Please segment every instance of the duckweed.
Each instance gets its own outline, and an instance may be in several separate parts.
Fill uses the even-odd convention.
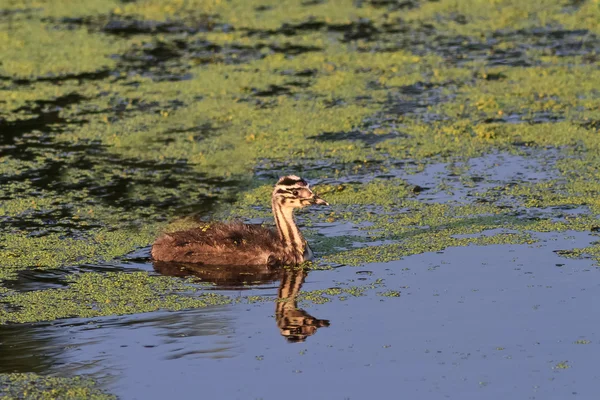
[[[55,377],[48,377],[42,376],[32,373],[13,373],[11,374],[0,374],[0,397],[7,399],[19,399],[23,398],[32,399],[73,399],[108,400],[116,399],[116,397],[105,392],[96,387],[96,383],[91,379],[78,376],[73,378]]]
[[[600,10],[594,0],[571,5],[555,0],[524,4],[513,0],[483,1],[412,2],[408,9],[347,0],[319,2],[285,1],[92,1],[75,4],[64,0],[17,0],[3,6],[7,12],[0,14],[0,132],[2,202],[0,206],[0,282],[15,278],[22,269],[62,267],[113,259],[149,245],[160,231],[192,226],[207,218],[256,218],[271,223],[268,200],[274,178],[286,173],[302,174],[316,184],[314,189],[329,200],[332,207],[298,213],[319,258],[311,269],[385,261],[456,246],[533,243],[538,231],[594,231],[598,225],[599,122],[600,106],[597,94],[600,76],[594,62],[598,48]],[[75,276],[67,288],[17,293],[1,287],[0,323],[23,322],[227,304],[234,300],[197,291],[194,284],[137,273],[100,274],[91,272]],[[549,178],[480,184],[471,178],[482,173],[467,166],[469,159],[498,152],[520,156],[552,155],[557,171]],[[437,163],[447,163],[448,179],[431,182],[430,193],[451,193],[460,187],[465,196],[439,203],[426,201],[407,177]],[[304,296],[322,302],[361,293],[337,288]],[[356,235],[322,235],[321,226],[342,223],[352,227]],[[573,258],[588,255],[600,260],[596,244],[562,254]],[[545,43],[541,30],[557,40]],[[570,214],[563,211],[575,208],[582,212]]]
[[[188,281],[162,276],[152,276],[142,272],[122,273],[124,272],[103,274],[93,273],[83,273],[69,278],[69,286],[65,289],[50,289],[26,292],[11,293],[3,297],[3,303],[9,307],[0,309],[0,324],[45,321],[61,318],[74,317],[90,318],[99,316],[128,314],[155,311],[160,309],[177,310],[230,304],[232,299],[209,291],[199,291],[203,286]]]

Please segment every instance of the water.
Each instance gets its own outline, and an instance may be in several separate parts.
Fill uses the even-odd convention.
[[[578,188],[574,175],[593,176],[598,162],[586,153],[598,128],[594,71],[585,67],[597,62],[600,43],[589,0],[550,4],[542,10],[502,3],[482,14],[484,2],[448,8],[445,2],[375,0],[343,2],[300,1],[299,16],[289,16],[275,5],[227,2],[243,11],[232,14],[218,2],[198,4],[198,10],[174,10],[186,2],[131,2],[117,6],[92,2],[78,9],[1,5],[0,36],[6,34],[8,62],[0,64],[0,252],[8,250],[0,268],[36,253],[45,268],[36,268],[38,258],[1,277],[1,287],[20,293],[66,288],[77,273],[142,272],[180,277],[193,274],[218,285],[207,289],[234,298],[233,304],[188,310],[85,319],[72,318],[32,324],[0,324],[0,373],[33,372],[45,376],[92,376],[101,388],[124,399],[161,399],[165,398],[318,399],[412,398],[417,399],[596,399],[599,386],[597,367],[599,336],[595,307],[598,289],[597,258],[566,258],[570,251],[598,241],[593,187]],[[87,249],[65,247],[68,239],[80,239],[96,251],[105,244],[97,236],[184,217],[207,219],[256,184],[270,183],[284,172],[300,174],[321,185],[365,184],[376,179],[399,178],[412,188],[406,198],[425,206],[447,206],[490,205],[512,225],[460,217],[448,222],[464,238],[525,231],[575,228],[582,231],[531,234],[540,241],[532,245],[468,246],[409,256],[396,261],[305,272],[297,270],[233,273],[154,265],[149,260],[149,236],[124,250],[65,260],[51,255]],[[394,216],[411,212],[403,208],[333,204],[331,210],[308,211],[299,217],[302,227],[311,229],[316,250],[328,256],[351,248],[410,242],[411,233],[371,238],[378,222],[352,220],[363,210]],[[310,291],[356,287],[365,291],[328,295],[330,302],[310,302]],[[54,35],[64,29],[87,38],[66,47]],[[358,112],[365,106],[378,110],[355,124],[346,109]],[[533,188],[532,196],[505,196],[506,187]],[[568,188],[536,190],[544,182],[575,184]],[[537,220],[565,222],[563,227],[516,223]],[[429,146],[450,137],[465,148]],[[572,93],[570,76],[585,77],[586,83]],[[25,39],[36,34],[49,37],[40,48]],[[85,61],[100,53],[100,61],[62,63],[62,56]],[[556,161],[574,169],[561,177]],[[433,224],[427,228],[436,236],[445,225]],[[281,146],[282,131],[289,135],[290,147]],[[547,124],[536,136],[527,131]],[[52,48],[52,61],[41,56]],[[569,156],[586,162],[568,164]],[[560,189],[575,199],[561,199]],[[328,123],[313,127],[316,118]],[[98,265],[89,260],[111,259]]]
[[[299,306],[315,317],[330,320],[330,326],[320,328],[303,342],[289,343],[281,334],[274,319],[275,305],[271,301],[174,312],[163,312],[88,320],[64,320],[51,323],[4,326],[0,328],[3,349],[0,372],[31,370],[60,375],[89,374],[98,379],[104,388],[126,399],[195,398],[202,396],[217,398],[305,398],[308,393],[315,398],[373,398],[395,393],[410,398],[504,399],[509,393],[512,397],[539,399],[592,398],[599,388],[596,364],[599,339],[594,302],[598,288],[597,269],[589,259],[567,260],[553,252],[594,239],[586,233],[568,232],[541,235],[541,242],[534,245],[473,246],[411,256],[399,261],[308,273],[303,291],[384,278],[385,288],[369,290],[365,295],[318,305],[300,302]],[[276,297],[277,285],[266,284],[252,289],[253,293]],[[380,296],[387,290],[399,291],[400,297]]]

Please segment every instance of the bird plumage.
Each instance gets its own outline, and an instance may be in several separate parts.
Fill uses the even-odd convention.
[[[312,258],[312,252],[294,221],[293,210],[313,204],[328,204],[309,189],[309,185],[304,179],[290,174],[279,179],[272,192],[272,205],[277,231],[258,225],[250,225],[239,222],[229,223],[216,223],[188,230],[165,234],[157,239],[152,248],[152,256],[154,260],[190,263],[199,263],[211,265],[295,265]]]

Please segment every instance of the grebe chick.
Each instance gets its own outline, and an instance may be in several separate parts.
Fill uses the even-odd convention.
[[[296,225],[293,215],[293,210],[315,204],[320,205],[328,205],[328,203],[313,192],[305,180],[295,175],[280,177],[272,193],[272,208],[275,219],[277,231],[258,225],[249,225],[238,222],[226,224],[218,223],[188,230],[165,234],[157,239],[153,245],[151,253],[155,261],[171,261],[189,263],[198,263],[210,265],[295,265],[311,259],[313,254],[306,241]]]

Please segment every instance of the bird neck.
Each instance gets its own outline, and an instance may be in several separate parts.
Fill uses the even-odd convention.
[[[297,226],[294,219],[292,207],[284,207],[275,200],[272,203],[273,212],[279,235],[285,249],[296,254],[300,258],[306,260],[307,258],[305,253],[311,253],[303,236]]]

